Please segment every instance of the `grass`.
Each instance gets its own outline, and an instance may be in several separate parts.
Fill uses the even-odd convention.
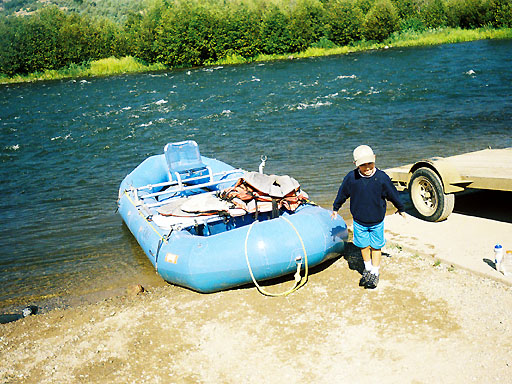
[[[113,57],[102,59],[81,65],[72,64],[68,67],[58,70],[47,70],[43,72],[38,72],[23,76],[20,75],[12,77],[0,77],[0,83],[12,83],[29,82],[45,80],[55,80],[69,78],[104,76],[127,73],[147,72],[168,69],[164,64],[155,64],[147,65],[130,56],[119,58]]]
[[[160,64],[146,65],[132,57],[128,56],[119,59],[112,57],[91,62],[87,76],[101,76],[114,74],[131,73],[166,69],[166,65]]]
[[[227,65],[280,60],[345,54],[354,52],[401,47],[427,46],[444,44],[465,42],[488,39],[512,39],[512,28],[504,28],[500,29],[484,28],[469,30],[457,28],[441,28],[419,32],[415,31],[396,32],[388,39],[382,43],[362,41],[354,45],[328,48],[316,47],[311,47],[300,53],[272,55],[260,55],[250,59],[234,54],[215,62],[207,63],[211,65]],[[41,73],[35,73],[24,76],[5,77],[0,75],[0,84],[11,83],[30,82],[42,80],[50,80],[96,76],[104,76],[127,73],[145,72],[170,69],[163,64],[156,64],[146,65],[132,56],[120,58],[112,57],[91,62],[87,64],[79,65],[74,64],[60,70],[48,70]]]
[[[393,35],[385,42],[391,46],[398,47],[422,46],[437,45],[441,44],[467,42],[471,41],[489,39],[508,39],[512,38],[512,28],[495,29],[487,28],[482,28],[471,30],[466,30],[458,28],[441,28],[439,29],[429,30],[421,32],[408,31]]]

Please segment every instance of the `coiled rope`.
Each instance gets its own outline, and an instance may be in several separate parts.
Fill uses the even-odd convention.
[[[253,227],[257,222],[256,220],[251,224],[248,230],[245,241],[245,255],[248,268],[253,282],[260,293],[264,295],[273,297],[286,296],[302,287],[307,281],[308,277],[308,264],[307,253],[302,239],[299,233],[295,227],[290,220],[285,217],[281,216],[280,218],[286,221],[293,229],[297,235],[299,239],[304,253],[305,273],[304,277],[301,277],[300,272],[302,263],[298,262],[297,265],[297,270],[294,276],[295,280],[295,285],[290,289],[284,292],[280,293],[272,293],[265,290],[259,285],[255,278],[249,261],[248,254],[248,243],[249,235]]]

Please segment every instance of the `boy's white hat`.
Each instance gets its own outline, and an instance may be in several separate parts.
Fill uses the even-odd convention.
[[[358,166],[367,163],[375,162],[375,155],[373,151],[370,146],[364,145],[359,145],[353,152],[354,162],[356,166]]]

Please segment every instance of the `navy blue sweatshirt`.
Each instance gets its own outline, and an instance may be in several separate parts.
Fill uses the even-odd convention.
[[[333,204],[333,210],[337,211],[350,196],[350,211],[355,221],[360,224],[366,226],[370,226],[378,224],[383,221],[386,211],[386,200],[390,200],[400,213],[404,211],[404,206],[400,199],[398,192],[387,174],[379,169],[370,177],[363,177],[356,168],[346,175],[340,187],[336,198]]]

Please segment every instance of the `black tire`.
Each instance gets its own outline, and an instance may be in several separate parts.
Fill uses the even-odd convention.
[[[454,194],[445,194],[440,177],[431,169],[422,167],[416,170],[413,174],[409,183],[409,192],[411,200],[420,217],[427,221],[436,222],[444,220],[450,215],[454,208],[455,198]]]

